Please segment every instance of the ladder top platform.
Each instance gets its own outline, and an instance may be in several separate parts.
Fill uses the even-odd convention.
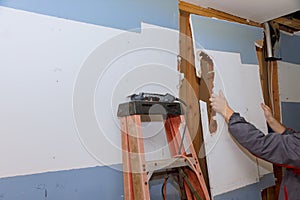
[[[175,116],[184,114],[181,103],[177,102],[173,102],[171,103],[167,102],[151,101],[128,101],[130,102],[123,103],[119,105],[118,110],[117,116],[119,117],[123,117],[133,115],[175,115]]]

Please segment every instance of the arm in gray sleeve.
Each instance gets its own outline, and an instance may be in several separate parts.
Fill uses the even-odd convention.
[[[286,128],[284,132],[281,134],[291,134],[296,133],[295,130],[294,130],[290,128]]]
[[[284,132],[289,131],[289,134],[279,134],[275,133],[266,135],[259,130],[257,128],[247,121],[237,113],[234,113],[230,118],[228,126],[230,132],[237,141],[254,155],[268,161],[276,164],[287,165],[291,167],[300,167],[300,133],[294,133],[288,130]]]

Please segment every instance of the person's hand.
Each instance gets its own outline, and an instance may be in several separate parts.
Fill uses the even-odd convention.
[[[265,118],[268,123],[272,121],[273,119],[274,121],[273,113],[272,115],[272,110],[266,105],[263,103],[261,103],[261,107],[264,113]]]
[[[261,102],[261,106],[265,116],[267,122],[272,129],[274,131],[278,133],[283,133],[285,130],[286,129],[284,125],[282,125],[279,121],[278,122],[275,118],[272,113],[272,110],[266,105],[262,103]]]
[[[228,104],[226,99],[222,91],[220,89],[219,94],[220,95],[214,94],[212,94],[210,99],[209,99],[211,102],[212,109],[217,112],[224,116],[226,115],[226,108]]]
[[[230,118],[233,113],[233,111],[229,106],[225,97],[222,91],[220,89],[219,94],[220,95],[214,94],[212,94],[210,99],[209,99],[211,102],[212,109],[217,112],[221,114],[225,119],[228,122]]]

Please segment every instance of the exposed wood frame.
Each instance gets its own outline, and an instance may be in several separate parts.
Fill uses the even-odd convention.
[[[189,12],[187,13],[194,14],[208,17],[212,17],[224,20],[241,23],[241,24],[245,24],[257,27],[262,27],[262,25],[256,22],[255,22],[239,17],[233,15],[220,11],[210,8],[206,8],[192,4],[183,1],[179,1],[179,9],[182,11]]]
[[[272,69],[271,72],[272,70],[271,74],[267,74],[271,77],[272,81],[272,92],[271,90],[272,96],[272,100],[270,96],[270,101],[273,101],[273,103],[270,102],[270,107],[271,105],[275,106],[271,109],[273,109],[275,119],[280,122],[281,120],[280,101],[279,96],[279,92],[278,73],[278,66],[277,61],[269,61],[269,65]],[[280,186],[282,181],[283,173],[283,168],[279,166],[275,165],[273,165],[274,171],[274,175],[276,179],[275,182],[275,196],[277,200],[279,195],[280,190]]]
[[[262,89],[264,100],[266,105],[273,109],[274,113],[274,116],[279,122],[281,117],[280,110],[279,94],[278,75],[278,70],[277,61],[268,61],[268,63],[265,59],[265,55],[264,50],[266,49],[256,47],[256,51],[260,70],[260,78]],[[273,165],[275,179],[275,186],[266,189],[262,191],[262,200],[269,200],[278,199],[279,192],[283,174],[282,169],[283,168],[276,165]],[[271,86],[270,83],[270,78],[272,81]],[[272,91],[269,90],[272,89]],[[272,95],[269,94],[272,93]],[[271,107],[274,106],[274,108]]]
[[[205,8],[188,3],[183,1],[179,1],[179,5],[180,15],[179,19],[180,25],[180,33],[186,35],[187,37],[191,37],[191,31],[189,25],[189,15],[194,14],[202,16],[211,17],[229,21],[253,26],[258,27],[262,27],[264,25],[226,13],[210,8]],[[267,63],[264,58],[264,52],[257,50],[257,55],[260,68],[260,74],[263,93],[264,98],[267,105],[271,105],[271,97],[269,93],[269,89],[268,80],[272,75],[272,93],[273,101],[275,118],[280,120],[280,112],[278,84],[278,75],[277,62],[273,62],[272,65],[273,69],[272,74],[268,74],[267,70]],[[192,87],[193,91],[200,100],[200,91],[199,93],[200,83],[199,78],[196,77],[196,73],[193,64],[183,60],[179,67],[180,72],[184,73],[186,79]],[[274,167],[274,172],[276,179],[276,186],[267,189],[263,191],[262,196],[263,200],[273,200],[278,194],[280,188],[280,184],[282,177],[282,168],[278,167]],[[188,60],[194,60],[193,49],[193,45],[191,40],[182,39],[180,36],[180,55],[185,58],[188,58]],[[186,99],[191,110],[199,110],[199,106],[192,102],[188,100],[190,91],[184,87],[180,91],[180,96],[184,99]],[[201,118],[200,120],[200,124],[197,132],[197,136],[193,142],[196,150],[200,150],[201,144],[203,144],[203,136],[201,124]],[[203,172],[206,179],[206,183],[209,188],[209,182],[208,178],[206,162],[205,158],[200,159],[200,164]],[[193,124],[190,123],[188,128],[193,129]],[[196,115],[193,112],[192,115]]]
[[[189,118],[194,120],[188,120],[188,128],[191,135],[193,139],[193,144],[196,152],[198,153],[203,143],[203,137],[202,130],[201,121],[199,113],[199,104],[198,99],[200,99],[200,93],[199,88],[200,80],[196,76],[194,64],[190,61],[194,61],[193,45],[191,37],[191,31],[189,23],[189,13],[184,11],[180,11],[179,21],[180,33],[180,56],[182,59],[178,66],[178,70],[185,75],[185,78],[181,85],[179,95],[187,104],[189,108]],[[206,159],[202,157],[198,157],[203,176],[205,180],[208,189],[209,187],[208,173],[207,170]]]
[[[297,11],[295,12],[281,17],[271,20],[272,21],[278,24],[279,24],[279,29],[293,34],[294,33],[300,31],[300,11]]]

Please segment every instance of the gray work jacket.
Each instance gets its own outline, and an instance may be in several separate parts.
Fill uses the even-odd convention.
[[[286,168],[284,176],[282,181],[279,198],[281,200],[300,200],[300,134],[290,129],[286,129],[284,133],[280,134],[275,133],[266,135],[259,130],[253,125],[245,120],[239,113],[234,113],[230,118],[228,125],[229,131],[237,141],[249,151],[256,156],[272,163],[277,164]]]

